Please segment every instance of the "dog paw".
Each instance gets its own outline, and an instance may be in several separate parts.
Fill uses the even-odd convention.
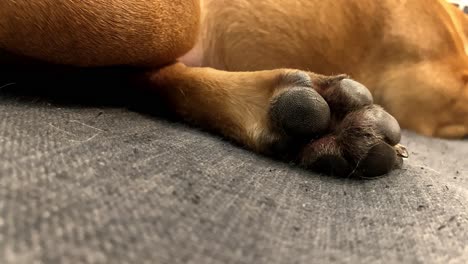
[[[221,135],[251,150],[287,161],[293,161],[307,168],[341,176],[356,175],[363,177],[381,176],[402,164],[402,158],[407,155],[404,147],[398,145],[401,136],[398,122],[379,106],[373,104],[372,96],[367,88],[344,75],[332,76],[323,76],[308,72],[284,69],[253,72],[229,72],[206,68],[198,68],[186,67],[180,63],[147,74],[148,91],[156,93],[157,97],[163,99],[165,105],[187,121]]]
[[[268,152],[273,155],[289,160],[293,159],[305,167],[318,171],[339,176],[345,176],[356,175],[362,177],[373,177],[385,174],[392,170],[401,166],[403,157],[407,157],[407,153],[404,147],[399,144],[401,136],[399,123],[380,106],[373,104],[373,99],[371,94],[365,86],[343,75],[329,77],[297,71],[288,73],[283,76],[279,87],[271,100],[269,114],[271,131],[277,134],[276,140],[271,143]]]

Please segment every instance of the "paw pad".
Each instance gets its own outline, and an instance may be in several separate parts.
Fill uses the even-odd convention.
[[[290,88],[278,95],[273,102],[270,111],[270,115],[273,125],[286,133],[286,134],[294,136],[308,136],[321,134],[326,131],[329,126],[330,120],[330,109],[326,101],[313,89],[306,87],[293,87],[295,88]]]

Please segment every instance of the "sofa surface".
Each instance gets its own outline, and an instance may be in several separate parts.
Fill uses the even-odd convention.
[[[468,141],[453,141],[427,138],[405,131],[402,140],[411,153],[402,169],[375,180],[344,179],[321,175],[251,153],[216,136],[168,119],[148,116],[119,107],[82,106],[57,104],[47,99],[0,95],[0,263],[257,263],[468,263]]]

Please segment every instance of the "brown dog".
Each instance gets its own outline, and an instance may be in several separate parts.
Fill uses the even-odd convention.
[[[402,126],[429,136],[460,138],[468,135],[468,89],[466,83],[468,79],[468,47],[465,34],[468,30],[468,21],[462,12],[443,0],[434,1],[418,0],[397,1],[350,0],[323,1],[317,0],[281,1],[227,1],[207,0],[205,4],[198,56],[189,60],[200,60],[202,65],[231,71],[260,70],[280,68],[290,68],[308,70],[327,75],[339,73],[346,73],[367,86],[373,94],[375,101],[396,117]]]
[[[377,102],[387,108],[404,126],[428,135],[458,137],[468,133],[468,92],[464,85],[466,62],[463,14],[441,1],[351,0],[324,1],[318,0],[279,1],[213,0],[200,3],[196,0],[174,1],[161,0],[117,1],[44,0],[26,1],[5,0],[0,2],[0,49],[7,51],[9,59],[4,59],[4,63],[20,63],[18,55],[50,63],[84,66],[130,65],[156,68],[145,75],[146,83],[181,116],[201,126],[210,128],[256,151],[298,161],[303,165],[342,174],[357,172],[365,176],[382,175],[401,163],[404,150],[399,146],[400,130],[395,119],[373,103],[372,97],[366,88],[342,75],[329,77],[324,76],[344,72],[369,86]],[[214,68],[187,67],[180,63],[172,64],[179,58],[190,66],[209,66]]]

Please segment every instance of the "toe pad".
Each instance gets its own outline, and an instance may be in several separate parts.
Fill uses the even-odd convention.
[[[296,88],[291,88],[277,96],[272,105],[270,112],[270,116],[275,126],[281,129],[288,134],[292,135],[301,136],[321,134],[328,128],[330,121],[330,108],[324,99],[313,89],[305,87],[294,87]]]

